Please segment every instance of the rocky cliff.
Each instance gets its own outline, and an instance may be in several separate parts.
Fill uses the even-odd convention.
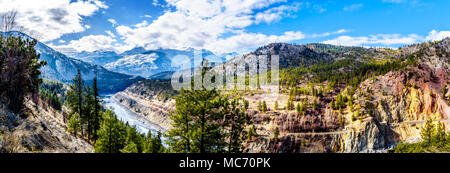
[[[117,101],[121,104],[126,107],[130,110],[146,118],[152,122],[157,124],[166,130],[171,128],[170,112],[175,110],[175,101],[171,97],[176,93],[170,89],[170,81],[140,81],[127,88],[127,89],[114,95],[113,99]]]
[[[21,117],[7,110],[4,106],[0,104],[0,153],[31,153],[29,152],[38,153],[92,153],[93,149],[92,145],[85,141],[69,134],[66,129],[67,129],[66,125],[63,121],[63,114],[57,111],[41,102],[37,105],[30,101],[28,101],[26,110]]]

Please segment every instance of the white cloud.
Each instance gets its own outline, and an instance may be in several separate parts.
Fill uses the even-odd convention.
[[[363,7],[363,4],[352,4],[352,5],[344,7],[343,10],[346,11],[354,11],[359,9]]]
[[[295,32],[289,31],[291,32],[286,32],[282,35],[268,35],[252,33],[242,33],[223,39],[219,39],[212,43],[205,46],[205,49],[220,53],[235,52],[246,52],[250,48],[254,48],[271,43],[278,42],[288,42],[305,38],[305,35],[301,32]]]
[[[142,22],[135,25],[133,26],[139,28],[141,27],[144,27],[149,25],[147,21],[142,21]]]
[[[382,45],[386,46],[399,45],[406,45],[423,42],[428,41],[438,41],[450,37],[450,31],[439,31],[433,30],[426,36],[420,36],[416,34],[411,34],[407,36],[403,36],[399,34],[381,34],[366,36],[355,37],[344,35],[346,36],[341,36],[331,40],[327,40],[322,43],[328,44],[348,46],[371,46]]]
[[[85,36],[81,38],[78,40],[74,40],[70,41],[68,45],[61,45],[59,46],[49,45],[59,51],[64,52],[77,52],[86,51],[90,52],[98,50],[116,50],[115,46],[112,44],[117,41],[109,36],[101,35],[88,35],[90,36]]]
[[[18,11],[17,22],[20,27],[24,28],[27,33],[31,33],[33,35],[38,35],[41,39],[41,41],[50,41],[58,38],[65,34],[85,31],[86,27],[83,23],[83,18],[92,15],[100,9],[105,9],[109,7],[102,1],[96,0],[77,1],[73,2],[70,0],[48,0],[44,1],[28,0],[0,0],[0,13],[4,13],[8,10],[14,9]]]
[[[435,41],[441,40],[445,38],[450,37],[450,31],[439,31],[439,32],[435,30],[432,30],[426,38],[426,40]]]
[[[118,24],[116,20],[114,19],[110,19],[112,18],[108,19],[108,23],[109,21],[111,23],[113,27]]]
[[[385,45],[387,46],[392,45],[407,44],[411,44],[419,42],[423,40],[423,37],[421,37],[415,34],[411,34],[407,36],[402,36],[398,34],[378,34],[376,35],[364,36],[360,37],[344,36],[340,36],[334,39],[325,41],[322,43],[329,44],[337,45],[350,46],[359,46],[380,45]]]
[[[340,29],[340,30],[333,32],[327,32],[319,34],[312,34],[308,37],[312,38],[325,37],[327,37],[333,35],[346,33],[350,31],[345,29]]]
[[[157,6],[162,6],[159,2],[158,0],[153,0],[152,5]]]
[[[110,31],[111,30],[107,30],[105,31],[110,37],[114,38],[117,36]]]
[[[281,5],[281,6],[269,9],[263,12],[260,12],[255,15],[255,23],[258,24],[262,22],[270,23],[281,20],[283,17],[292,15],[289,13],[293,12],[297,12],[300,9],[301,3],[295,3],[292,5]]]
[[[131,26],[120,25],[116,27],[116,32],[124,41],[128,47],[141,46],[151,49],[162,48],[170,48],[181,49],[189,47],[211,49],[218,53],[222,53],[229,50],[233,47],[239,48],[253,46],[260,46],[271,41],[293,41],[293,39],[302,39],[303,37],[288,35],[291,33],[300,33],[298,32],[288,32],[279,36],[250,33],[246,32],[245,28],[251,25],[261,22],[271,22],[280,20],[280,17],[289,16],[289,12],[296,11],[299,7],[297,2],[293,6],[281,5],[274,8],[268,8],[269,6],[277,3],[286,2],[286,0],[229,0],[225,1],[219,0],[199,0],[195,1],[187,0],[166,0],[168,5],[176,10],[167,11],[162,15],[149,24],[145,22]],[[254,12],[257,10],[265,10],[259,16]],[[231,37],[223,37],[226,35],[234,35]],[[252,40],[254,44],[249,44]]]

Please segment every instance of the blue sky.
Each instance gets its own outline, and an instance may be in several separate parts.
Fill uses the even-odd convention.
[[[403,45],[432,40],[438,40],[450,35],[449,11],[450,1],[444,0],[427,1],[423,0],[314,0],[305,1],[283,0],[127,0],[88,0],[84,1],[64,0],[49,0],[48,4],[40,4],[33,0],[0,0],[0,6],[5,6],[9,9],[17,9],[19,13],[18,23],[22,28],[54,48],[63,52],[110,50],[121,52],[139,46],[149,49],[166,48],[183,49],[192,47],[207,49],[219,54],[230,52],[245,52],[272,42],[305,43],[317,42],[341,45],[356,46],[397,47]]]

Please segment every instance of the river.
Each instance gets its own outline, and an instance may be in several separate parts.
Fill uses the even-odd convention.
[[[137,130],[142,133],[147,134],[150,129],[152,132],[152,134],[156,134],[158,131],[163,132],[165,132],[165,130],[160,126],[133,112],[113,99],[112,98],[112,94],[108,95],[104,95],[102,96],[103,104],[104,107],[113,111],[114,111],[118,118],[120,120],[124,122],[128,122],[128,124],[132,126],[136,126]]]

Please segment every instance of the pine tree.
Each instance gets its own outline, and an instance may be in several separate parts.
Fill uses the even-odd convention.
[[[192,149],[192,137],[194,130],[193,124],[194,124],[193,118],[192,114],[196,113],[193,104],[194,104],[192,95],[190,95],[186,90],[181,90],[180,95],[176,97],[176,113],[171,113],[170,118],[173,122],[172,126],[175,127],[168,132],[168,142],[170,149],[176,152],[184,152],[189,153],[194,152]]]
[[[276,127],[273,134],[274,134],[274,140],[277,141],[278,139],[279,133],[279,129],[280,128]]]
[[[262,102],[260,101],[258,101],[258,111],[262,111]]]
[[[83,118],[82,109],[83,111],[83,107],[84,85],[85,87],[80,70],[78,68],[77,76],[73,79],[73,83],[74,84],[70,85],[70,90],[68,91],[67,98],[68,106],[71,112],[69,114],[68,120],[73,119],[75,124],[71,125],[73,128],[74,135],[77,136],[77,130],[81,128],[81,132],[83,132],[82,128],[77,125],[80,125],[78,120],[82,120]],[[72,117],[75,116],[77,117]]]
[[[289,100],[288,99],[287,105],[287,109],[290,110],[294,110],[295,107],[293,101]]]
[[[222,152],[224,143],[223,139],[223,134],[221,130],[221,124],[217,123],[223,118],[223,114],[222,110],[224,106],[225,99],[220,97],[220,94],[215,90],[209,90],[203,89],[201,90],[194,90],[192,94],[194,97],[194,102],[195,108],[193,111],[197,113],[192,114],[196,120],[195,126],[197,127],[193,134],[194,138],[194,144],[198,149],[200,153]]]
[[[442,90],[443,98],[444,100],[447,99],[446,95],[448,91],[447,85],[445,85]]]
[[[153,153],[152,142],[152,134],[151,130],[149,130],[146,137],[145,138],[144,148],[143,153]]]
[[[125,142],[127,146],[128,145],[132,144],[136,145],[138,154],[139,153],[142,153],[144,149],[144,140],[143,136],[140,135],[135,126],[130,127],[130,126],[127,125],[126,127],[127,131],[126,140]]]
[[[108,110],[103,113],[103,119],[100,130],[98,132],[98,137],[99,137],[95,144],[94,149],[96,153],[120,153],[120,150],[124,148],[125,147],[127,135],[126,134],[126,127],[122,122],[118,120],[116,115],[112,112],[112,111]],[[132,147],[131,145],[130,148]]]
[[[227,111],[226,116],[227,122],[224,124],[227,124],[229,130],[228,135],[227,134],[229,140],[228,143],[228,152],[231,153],[241,153],[244,147],[243,148],[243,143],[245,139],[245,134],[247,133],[244,128],[248,125],[249,121],[248,117],[245,113],[245,109],[241,109],[239,104],[239,100],[237,99],[233,99],[230,103],[226,103],[227,106],[225,111]]]
[[[101,123],[102,119],[102,114],[101,112],[102,108],[101,101],[97,84],[97,79],[96,76],[93,80],[93,88],[94,106],[91,119],[92,127],[93,139],[95,140],[98,138],[97,133],[97,132],[100,128]]]
[[[317,110],[319,107],[319,106],[316,99],[315,99],[313,103],[313,110]]]
[[[41,73],[38,69],[47,63],[44,61],[39,61],[40,56],[34,48],[38,41],[28,39],[24,40],[20,37],[15,37],[10,35],[6,38],[0,35],[0,97],[5,97],[6,99],[8,108],[16,113],[20,112],[24,106],[24,97],[28,94],[38,95],[39,91],[39,86],[42,82],[42,79],[38,77]]]
[[[266,103],[264,100],[262,103],[262,112],[266,112],[268,110],[267,107]]]
[[[162,143],[161,137],[162,135],[162,133],[158,131],[157,135],[154,138],[152,135],[151,131],[149,131],[146,138],[145,139],[144,144],[144,148],[143,153],[161,153],[165,152],[165,149]]]
[[[249,141],[253,140],[252,139],[256,134],[256,130],[254,125],[252,125],[249,129],[247,133],[247,140]]]
[[[87,135],[89,141],[91,139],[92,127],[92,122],[94,110],[93,111],[95,104],[95,100],[93,94],[93,88],[92,90],[90,86],[86,86],[84,94],[83,99],[84,97],[83,111],[85,115],[83,116],[82,123],[83,124],[87,123]]]
[[[447,138],[446,130],[445,129],[444,124],[439,122],[437,126],[436,132],[435,139],[436,144],[440,147],[445,146]]]
[[[151,143],[152,141],[151,147],[152,145],[152,153],[163,153],[164,151],[165,150],[161,139],[162,133],[158,131],[156,137],[152,138]]]
[[[430,118],[426,123],[424,127],[422,128],[421,132],[421,136],[423,140],[426,145],[430,145],[432,142],[433,136],[435,132],[435,127],[432,120]]]
[[[124,147],[126,148],[120,149],[121,154],[122,153],[139,153],[139,151],[137,145],[134,143],[132,142],[128,144]]]
[[[244,107],[247,111],[249,107],[249,101],[244,99],[243,101],[244,105]]]

